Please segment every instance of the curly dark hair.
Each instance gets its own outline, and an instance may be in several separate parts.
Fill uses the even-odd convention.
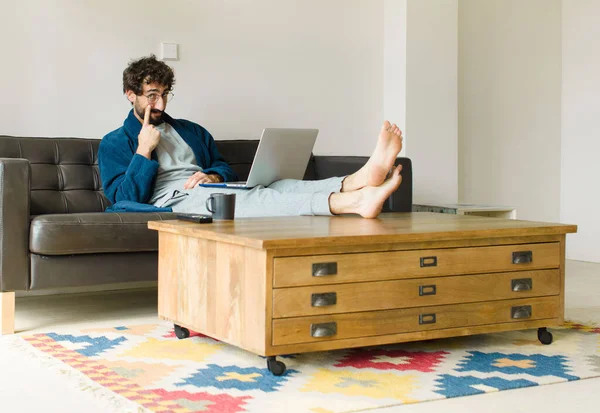
[[[125,94],[127,90],[132,90],[137,96],[142,94],[143,83],[149,84],[155,82],[167,87],[167,90],[172,90],[175,80],[173,69],[163,62],[156,59],[156,57],[153,53],[152,55],[135,60],[130,62],[128,66],[123,72],[123,91]]]

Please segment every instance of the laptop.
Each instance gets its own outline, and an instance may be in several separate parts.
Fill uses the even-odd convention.
[[[318,133],[318,129],[264,128],[248,177],[247,181],[212,183],[203,183],[198,185],[205,187],[249,189],[259,185],[267,186],[276,181],[283,179],[303,179]]]

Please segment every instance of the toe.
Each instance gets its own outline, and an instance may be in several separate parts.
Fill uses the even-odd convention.
[[[382,127],[382,130],[387,130],[389,129],[391,125],[389,121],[385,120]]]

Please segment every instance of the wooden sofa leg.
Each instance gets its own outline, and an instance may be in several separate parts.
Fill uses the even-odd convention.
[[[0,335],[14,334],[15,306],[15,292],[0,292]]]

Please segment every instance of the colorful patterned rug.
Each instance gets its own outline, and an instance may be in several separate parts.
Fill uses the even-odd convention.
[[[157,324],[85,330],[64,334],[50,333],[19,337],[21,348],[43,361],[43,367],[59,366],[59,371],[77,378],[73,382],[82,390],[95,392],[99,398],[110,398],[116,411],[135,411],[163,413],[265,412],[354,412],[382,407],[569,381],[600,376],[600,329],[569,323],[563,328],[553,328],[554,343],[547,346],[539,344],[535,330],[492,334],[355,349],[293,355],[281,358],[288,367],[283,376],[274,376],[266,369],[266,359],[195,333],[190,339],[178,340],[172,330],[172,323]]]

